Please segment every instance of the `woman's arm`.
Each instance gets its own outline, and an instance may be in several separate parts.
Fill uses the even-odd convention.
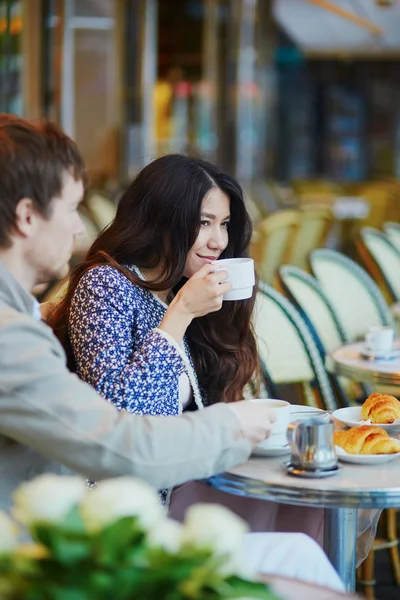
[[[117,407],[140,414],[164,415],[168,414],[175,415],[179,413],[178,392],[178,377],[184,370],[184,362],[177,344],[171,343],[166,335],[154,329],[145,335],[140,346],[134,349],[135,337],[145,324],[140,322],[148,307],[144,306],[138,289],[113,267],[103,266],[91,270],[83,276],[75,292],[71,306],[69,325],[69,334],[76,362],[78,375]]]

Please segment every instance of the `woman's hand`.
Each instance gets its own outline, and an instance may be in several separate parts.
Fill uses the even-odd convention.
[[[228,274],[226,270],[217,270],[214,264],[206,264],[196,273],[191,277],[178,293],[171,305],[171,307],[175,304],[176,308],[184,315],[186,315],[191,319],[203,316],[211,312],[217,311],[221,308],[223,300],[223,295],[231,289],[231,282],[222,283],[227,279]]]
[[[206,264],[186,282],[171,303],[160,325],[160,329],[165,331],[180,343],[184,335],[187,328],[193,319],[220,310],[223,300],[223,295],[231,289],[231,282],[225,282],[228,275],[225,270],[217,270],[214,264]]]

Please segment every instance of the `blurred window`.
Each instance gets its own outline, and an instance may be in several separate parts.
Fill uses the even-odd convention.
[[[82,152],[94,180],[101,184],[118,176],[118,129],[120,125],[117,38],[117,17],[118,3],[107,0],[49,0],[46,7],[44,68],[45,78],[45,112],[49,117],[57,118],[66,132],[74,138]]]
[[[22,11],[22,2],[14,0],[0,0],[0,112],[7,112],[22,115],[23,111],[22,77],[23,59],[21,44],[23,26]]]

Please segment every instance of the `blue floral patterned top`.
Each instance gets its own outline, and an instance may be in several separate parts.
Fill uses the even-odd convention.
[[[102,265],[89,270],[80,280],[72,299],[69,323],[69,335],[76,363],[78,375],[118,408],[139,414],[162,415],[179,415],[182,411],[179,399],[179,376],[186,371],[192,387],[194,399],[198,408],[203,408],[201,396],[187,341],[183,340],[183,348],[164,332],[157,329],[168,307],[150,292],[134,284],[112,266]]]

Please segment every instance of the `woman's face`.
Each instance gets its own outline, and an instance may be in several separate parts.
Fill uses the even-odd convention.
[[[206,263],[210,263],[217,260],[228,244],[228,226],[230,218],[230,200],[228,196],[218,188],[212,188],[202,201],[201,214],[201,224],[198,236],[187,256],[184,274],[185,277],[189,278],[201,268]]]

